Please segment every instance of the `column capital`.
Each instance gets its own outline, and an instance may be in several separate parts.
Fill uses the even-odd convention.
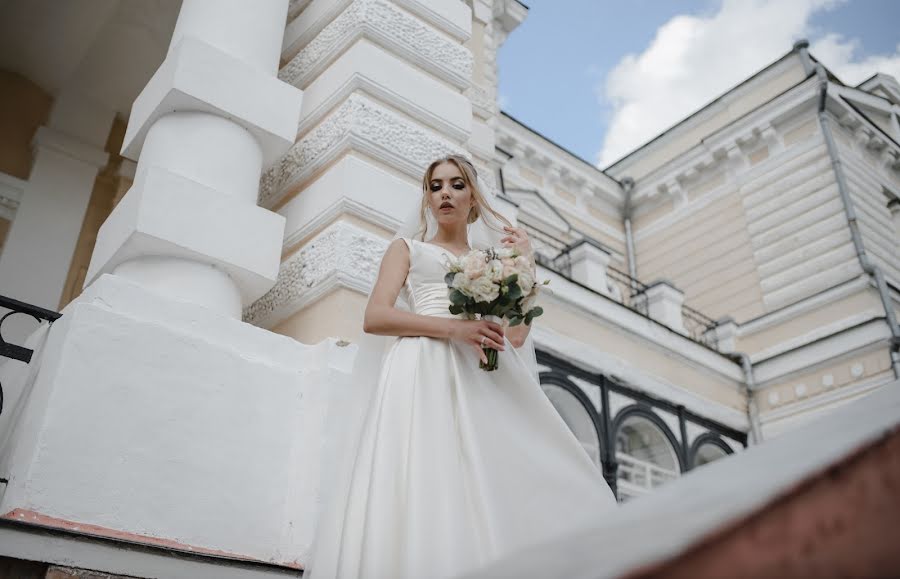
[[[62,132],[47,126],[40,126],[32,140],[32,146],[36,149],[49,149],[65,155],[94,167],[98,170],[106,165],[109,159],[109,154],[93,145]]]

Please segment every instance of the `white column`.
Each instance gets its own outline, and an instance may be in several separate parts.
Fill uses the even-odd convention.
[[[301,103],[301,92],[275,78],[288,1],[247,2],[240,0],[184,0],[166,59],[134,103],[121,154],[138,161],[134,184],[100,230],[86,280],[89,284],[104,273],[114,273],[169,298],[201,305],[238,319],[244,306],[258,299],[274,284],[279,267],[284,218],[256,206],[261,171],[293,144]]]
[[[665,280],[658,280],[646,288],[643,299],[647,301],[647,312],[649,316],[676,331],[683,334],[688,334],[683,324],[682,309],[685,295],[670,282]]]
[[[75,97],[64,95],[58,99],[47,126],[40,127],[33,140],[34,159],[30,175],[25,184],[0,260],[0,294],[54,311],[58,309],[73,254],[98,171],[107,163],[108,155],[102,148],[114,116],[114,111],[99,109]],[[25,338],[36,326],[35,322],[23,316],[12,316],[3,326],[4,338],[13,343],[22,344]]]
[[[572,278],[596,291],[605,295],[609,295],[607,275],[607,269],[611,256],[609,252],[588,239],[584,239],[569,250],[568,254],[570,262]]]
[[[735,352],[736,348],[737,324],[733,318],[728,317],[717,320],[716,326],[708,331],[713,334],[718,351],[725,353]]]
[[[134,182],[100,230],[88,274],[89,285],[50,328],[45,346],[29,368],[37,369],[33,383],[6,384],[18,394],[0,422],[0,477],[9,481],[0,491],[0,519],[30,521],[57,528],[200,553],[222,555],[296,568],[312,542],[319,487],[314,465],[320,464],[328,392],[340,389],[353,352],[329,339],[313,347],[240,321],[241,307],[269,289],[279,268],[284,218],[255,205],[261,168],[274,162],[293,143],[300,111],[301,92],[274,77],[288,0],[243,1],[185,0],[171,52],[134,103],[122,153],[137,161]],[[154,572],[80,564],[77,551],[68,561],[77,566],[142,576],[160,576]],[[139,552],[122,552],[121,562],[141,559]],[[173,571],[165,576],[195,576]]]

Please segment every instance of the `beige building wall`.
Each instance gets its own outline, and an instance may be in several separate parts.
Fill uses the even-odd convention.
[[[730,315],[739,322],[763,313],[762,296],[741,197],[733,186],[726,185],[727,193],[699,195],[684,208],[676,213],[670,206],[665,226],[657,226],[644,235],[648,218],[655,221],[662,216],[652,214],[635,220],[635,242],[638,278],[647,283],[659,279],[668,279],[685,292],[685,302],[709,316],[715,318]]]
[[[336,337],[351,342],[358,340],[362,334],[362,321],[368,299],[368,296],[347,288],[339,288],[324,296],[316,302],[292,315],[271,329],[274,332],[288,336],[307,344],[314,344],[330,337]]]
[[[864,396],[894,379],[888,349],[884,345],[848,352],[808,371],[792,375],[757,392],[755,396],[765,437],[771,438],[816,418],[824,412]]]
[[[841,161],[846,175],[848,188],[857,217],[864,247],[871,260],[882,269],[887,279],[895,285],[900,286],[900,241],[891,212],[887,205],[889,199],[885,193],[893,184],[886,179],[879,166],[882,162],[879,151],[869,149],[853,142],[853,136],[844,128],[832,123]]]
[[[768,357],[767,352],[774,352],[800,337],[807,336],[814,339],[824,332],[831,332],[853,326],[867,320],[883,317],[884,313],[877,291],[872,286],[865,286],[860,290],[838,299],[827,301],[798,315],[787,317],[782,321],[765,326],[758,330],[743,331],[736,341],[736,349],[746,353],[756,359]]]

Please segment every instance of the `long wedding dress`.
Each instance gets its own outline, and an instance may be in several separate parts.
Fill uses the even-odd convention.
[[[329,490],[333,495],[318,524],[308,578],[437,579],[470,571],[511,552],[596,520],[617,503],[602,475],[547,398],[518,351],[506,339],[506,348],[499,356],[499,369],[489,373],[480,369],[478,356],[470,346],[457,341],[427,337],[401,337],[391,343],[353,439],[354,452]],[[450,317],[443,259],[454,254],[435,244],[403,238],[409,247],[410,267],[402,292],[414,313]]]

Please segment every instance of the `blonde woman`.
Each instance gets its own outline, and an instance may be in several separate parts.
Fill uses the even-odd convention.
[[[363,341],[355,365],[352,401],[357,413],[331,419],[346,434],[333,476],[323,482],[328,500],[318,526],[307,577],[383,579],[452,577],[580,525],[594,522],[616,503],[602,475],[545,396],[538,382],[529,325],[507,328],[489,321],[464,319],[450,314],[444,266],[447,260],[482,246],[515,245],[524,255],[533,255],[528,235],[493,210],[478,184],[476,169],[464,156],[447,156],[431,163],[424,174],[421,205],[413,222],[405,225],[387,248],[365,312],[364,331],[370,338]],[[500,350],[499,370],[486,372],[478,368],[484,345]]]

